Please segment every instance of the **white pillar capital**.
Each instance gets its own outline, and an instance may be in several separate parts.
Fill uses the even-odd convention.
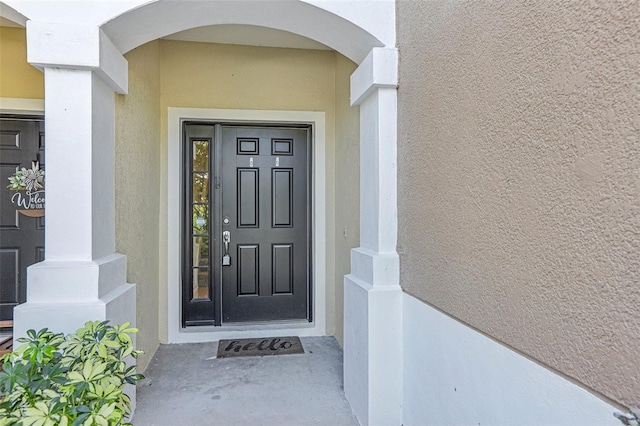
[[[352,106],[361,105],[367,97],[373,93],[375,89],[382,88],[391,88],[396,89],[398,84],[398,50],[395,48],[374,48],[371,51],[351,76],[351,87],[350,94]]]
[[[78,25],[33,21],[27,21],[27,62],[39,68],[56,68],[94,71],[114,91],[120,94],[126,94],[128,89],[128,65],[126,60],[100,28],[96,26]]]

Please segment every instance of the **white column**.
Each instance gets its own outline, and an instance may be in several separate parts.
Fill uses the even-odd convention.
[[[127,93],[127,62],[98,27],[28,21],[27,29],[28,62],[45,70],[45,187],[46,191],[45,222],[45,261],[27,268],[27,302],[14,309],[14,338],[26,335],[26,330],[46,328],[58,332],[72,332],[89,320],[110,320],[114,325],[128,321],[135,325],[135,286],[126,282],[126,257],[115,253],[114,174],[114,92]]]
[[[344,303],[344,382],[345,394],[360,423],[364,425],[401,425],[402,383],[402,293],[399,283],[399,260],[396,252],[397,232],[397,50],[385,48],[374,48],[351,77],[351,104],[360,106],[360,232],[361,246],[351,252],[351,274],[345,276]]]

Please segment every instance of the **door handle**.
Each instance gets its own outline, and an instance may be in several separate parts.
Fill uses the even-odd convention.
[[[224,231],[222,235],[224,246],[224,254],[222,260],[222,264],[223,266],[227,266],[231,265],[231,259],[229,253],[229,244],[231,240],[230,231]]]

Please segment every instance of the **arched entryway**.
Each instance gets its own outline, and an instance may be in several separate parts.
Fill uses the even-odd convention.
[[[399,423],[401,394],[401,334],[400,329],[401,309],[396,246],[396,109],[397,53],[393,44],[393,14],[381,19],[375,5],[359,2],[319,6],[308,2],[156,1],[125,11],[96,25],[83,25],[83,15],[94,13],[78,7],[75,22],[51,14],[44,18],[35,16],[28,26],[29,61],[45,70],[48,176],[47,250],[44,261],[30,269],[28,302],[16,311],[16,333],[51,324],[51,316],[56,317],[56,329],[67,330],[89,318],[103,318],[118,322],[135,320],[136,304],[135,289],[126,282],[126,257],[115,253],[116,210],[114,204],[114,92],[125,94],[129,85],[127,64],[122,55],[135,47],[175,32],[207,25],[226,24],[256,25],[299,34],[328,46],[360,65],[351,77],[350,102],[360,107],[360,246],[351,253],[351,274],[345,277],[344,361],[346,394],[361,423]],[[78,173],[87,178],[80,182],[74,180]]]

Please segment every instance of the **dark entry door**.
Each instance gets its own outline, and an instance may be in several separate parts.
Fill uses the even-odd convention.
[[[26,301],[26,267],[44,260],[44,217],[37,218],[24,216],[17,211],[15,205],[11,203],[11,197],[14,193],[7,188],[9,182],[8,178],[16,171],[16,167],[30,168],[32,161],[39,161],[44,169],[44,125],[40,119],[19,119],[7,117],[0,117],[0,321],[13,320],[13,307]]]
[[[187,123],[185,127],[186,157],[190,164],[186,183],[188,226],[185,257],[183,297],[183,315],[185,325],[211,324],[310,319],[310,271],[309,128],[257,127]],[[202,184],[206,180],[206,190]]]
[[[308,217],[307,130],[266,128],[222,127],[222,231],[229,233],[229,246],[230,266],[222,266],[222,310],[223,322],[231,322],[304,319],[308,318]]]

